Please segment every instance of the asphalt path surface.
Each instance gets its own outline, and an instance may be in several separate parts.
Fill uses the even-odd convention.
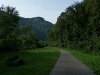
[[[73,55],[66,51],[62,50],[60,50],[61,52],[61,54],[56,63],[54,67],[51,71],[49,75],[94,75],[96,74],[92,74],[94,73],[86,66],[73,56]]]

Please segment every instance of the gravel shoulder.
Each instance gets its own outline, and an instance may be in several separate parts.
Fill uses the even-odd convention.
[[[62,50],[60,50],[61,54],[54,67],[51,71],[49,75],[94,75],[96,74],[92,74],[94,73],[86,66],[73,56],[73,55],[66,51]]]

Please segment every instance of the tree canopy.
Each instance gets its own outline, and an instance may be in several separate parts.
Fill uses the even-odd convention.
[[[15,9],[17,8],[11,7],[10,6],[4,7],[3,4],[0,8],[0,51],[10,51],[23,50],[27,50],[34,49],[38,47],[43,47],[42,43],[40,43],[36,36],[35,32],[32,30],[31,29],[31,25],[27,25],[19,27],[18,28],[18,23],[20,19],[19,14],[19,12]]]
[[[100,20],[99,22],[100,16],[100,10],[99,6],[100,4],[99,0],[85,0],[81,2],[76,2],[70,6],[66,8],[65,12],[62,12],[58,18],[56,23],[52,29],[48,31],[48,36],[51,42],[55,43],[50,45],[52,46],[66,47],[74,49],[82,50],[86,52],[99,52],[100,50]]]

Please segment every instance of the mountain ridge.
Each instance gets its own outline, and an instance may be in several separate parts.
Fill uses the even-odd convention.
[[[52,27],[55,25],[50,22],[45,20],[44,18],[40,17],[28,18],[20,17],[20,19],[18,23],[18,27],[28,25],[26,24],[32,25],[31,30],[34,30],[36,33],[36,35],[39,40],[46,41],[47,39],[47,35],[46,34],[47,30],[52,28]]]

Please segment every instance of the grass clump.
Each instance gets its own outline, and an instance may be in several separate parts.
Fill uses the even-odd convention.
[[[60,51],[56,49],[50,48],[40,48],[42,49],[30,50],[25,51],[11,52],[6,52],[0,53],[0,75],[48,75],[49,71],[50,72],[58,58],[60,54]],[[16,55],[16,54],[21,58],[24,60],[25,64],[21,66],[13,67],[8,67],[4,64],[4,60],[6,57],[10,57],[14,55]]]
[[[100,75],[100,55],[96,55],[84,53],[76,50],[65,49],[72,54],[82,62],[86,65],[92,70],[93,70],[95,74]]]

